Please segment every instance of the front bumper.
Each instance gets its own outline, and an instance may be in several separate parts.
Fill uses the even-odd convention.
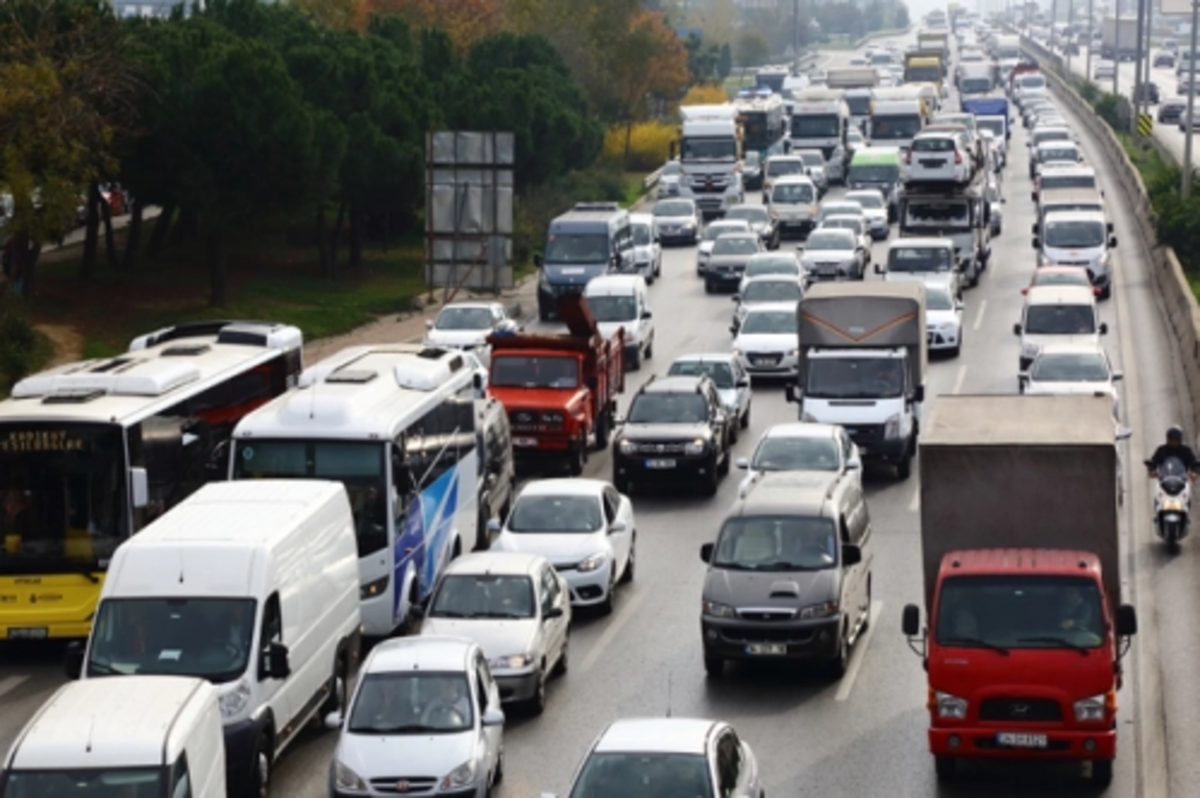
[[[811,218],[778,218],[777,223],[778,229],[781,237],[794,233],[798,233],[801,237],[805,237],[815,228],[816,224],[815,220]]]
[[[704,615],[701,619],[701,632],[705,655],[731,660],[830,660],[838,653],[841,621],[840,617],[808,622],[752,622],[737,618],[717,618]],[[771,653],[761,653],[769,645]]]
[[[716,269],[711,268],[706,265],[704,269],[704,274],[708,282],[725,287],[731,285],[735,286],[739,285],[744,275],[744,266],[740,268],[723,268],[719,267]]]
[[[909,451],[909,442],[907,438],[884,438],[884,425],[843,425],[854,443],[858,446],[861,456],[865,459],[888,462],[895,462],[901,460]]]
[[[700,481],[709,479],[716,467],[716,455],[711,452],[700,455],[685,455],[675,452],[660,454],[645,452],[634,454],[622,454],[618,451],[614,453],[613,466],[615,475],[640,484],[651,482],[663,484],[696,484]]]
[[[744,370],[752,376],[765,377],[795,377],[798,373],[798,357],[789,353],[771,353],[747,352],[738,354],[738,358]]]
[[[696,227],[690,228],[681,228],[659,229],[658,234],[660,243],[664,244],[673,243],[693,243],[697,240],[699,233]]]
[[[606,598],[611,580],[611,573],[614,566],[613,561],[609,558],[603,566],[591,571],[580,571],[574,566],[555,565],[556,571],[566,580],[570,593],[571,604],[576,607],[585,607],[592,606],[602,603]]]
[[[500,692],[501,702],[519,702],[531,699],[536,693],[541,676],[537,668],[531,668],[526,670],[511,672],[494,672],[494,677]]]
[[[941,329],[928,331],[927,336],[927,349],[932,351],[957,348],[960,344],[961,334],[961,328],[955,329]]]
[[[979,758],[1065,760],[1103,760],[1115,758],[1117,734],[1113,728],[1087,730],[1047,728],[1048,724],[1029,725],[1022,728],[999,728],[995,726],[931,727],[929,731],[930,753],[941,756],[957,756]],[[1047,748],[1012,747],[999,744],[997,735],[1003,732],[1043,734],[1047,735]],[[1088,751],[1084,746],[1089,740],[1095,749]]]

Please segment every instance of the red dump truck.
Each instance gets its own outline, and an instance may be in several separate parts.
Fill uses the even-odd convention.
[[[1089,762],[1091,778],[1103,786],[1112,779],[1117,741],[1117,697],[1122,681],[1121,659],[1138,627],[1134,607],[1120,603],[1118,510],[1119,480],[1116,439],[1128,434],[1113,423],[1111,398],[1103,395],[1013,396],[941,396],[935,401],[919,446],[921,539],[924,568],[926,629],[920,630],[921,609],[913,603],[904,608],[903,631],[923,659],[928,678],[929,743],[939,779],[953,777],[964,759],[1014,759]]]
[[[492,348],[488,392],[503,404],[510,420],[513,451],[519,460],[546,460],[563,462],[571,475],[580,475],[588,457],[589,438],[598,451],[606,448],[613,425],[617,396],[624,390],[624,329],[618,329],[610,339],[604,339],[581,294],[566,294],[558,297],[557,312],[568,328],[567,334],[520,333],[513,335],[493,335],[487,339]]]

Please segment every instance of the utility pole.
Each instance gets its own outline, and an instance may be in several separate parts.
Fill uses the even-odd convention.
[[[1148,69],[1143,72],[1143,51],[1144,39],[1143,34],[1146,23],[1147,0],[1138,0],[1137,13],[1137,37],[1135,57],[1135,80],[1132,94],[1130,132],[1136,137],[1138,133],[1138,118],[1142,104],[1142,95],[1146,94],[1143,82],[1148,80]]]
[[[1120,0],[1116,0],[1113,4],[1114,9],[1115,39],[1114,43],[1113,64],[1112,93],[1119,96],[1119,78],[1120,72],[1119,68],[1120,64],[1122,20],[1121,13],[1121,4]]]
[[[1194,84],[1195,76],[1195,61],[1194,56],[1197,45],[1197,29],[1200,16],[1200,0],[1193,0],[1192,10],[1189,56],[1188,81],[1189,91],[1187,96],[1186,119],[1186,125],[1183,166],[1181,180],[1181,195],[1184,200],[1189,199],[1191,194],[1192,174],[1192,162],[1193,114],[1195,95],[1191,88]]]
[[[1074,37],[1071,43],[1072,46],[1077,46],[1078,36],[1073,32],[1074,28],[1074,16],[1075,0],[1068,0],[1068,25],[1067,30],[1070,36]],[[1066,57],[1066,66],[1067,74],[1071,75],[1071,46],[1064,44],[1064,49]]]
[[[1087,24],[1086,31],[1087,51],[1085,59],[1085,81],[1089,82],[1093,81],[1092,62],[1095,41],[1094,36],[1094,9],[1093,4],[1094,0],[1088,0]]]

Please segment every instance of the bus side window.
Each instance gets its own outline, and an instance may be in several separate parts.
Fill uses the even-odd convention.
[[[399,435],[390,447],[392,488],[393,498],[393,510],[394,518],[399,519],[404,517],[405,511],[410,503],[414,487],[412,474],[406,458],[405,435]]]

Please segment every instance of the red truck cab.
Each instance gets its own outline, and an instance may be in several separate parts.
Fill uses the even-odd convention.
[[[581,295],[567,294],[558,298],[558,313],[568,326],[568,334],[519,333],[514,335],[493,335],[487,339],[492,348],[489,371],[488,393],[502,403],[509,417],[514,455],[520,460],[546,460],[562,462],[572,476],[581,474],[586,463],[590,439],[598,450],[606,447],[612,429],[617,397],[624,389],[624,329],[618,330],[611,339],[603,338]]]

